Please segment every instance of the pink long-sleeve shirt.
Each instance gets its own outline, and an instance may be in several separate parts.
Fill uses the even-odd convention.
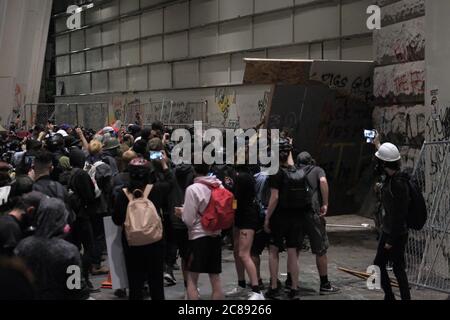
[[[207,207],[211,197],[211,189],[206,185],[213,186],[221,186],[221,181],[214,176],[209,177],[200,177],[195,179],[193,184],[186,189],[184,205],[182,217],[183,222],[185,223],[188,229],[189,236],[189,240],[193,240],[207,236],[215,236],[220,235],[221,231],[212,232],[203,229],[201,222],[201,215]]]

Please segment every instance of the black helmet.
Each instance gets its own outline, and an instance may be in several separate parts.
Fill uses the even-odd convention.
[[[54,135],[49,137],[47,140],[46,144],[49,151],[53,152],[59,150],[64,147],[64,139],[62,135],[58,134],[54,134]]]

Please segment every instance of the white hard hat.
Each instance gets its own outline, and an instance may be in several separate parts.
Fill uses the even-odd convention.
[[[57,134],[59,134],[63,136],[63,137],[67,137],[68,135],[66,131],[61,129],[62,130],[57,131]]]
[[[375,156],[379,159],[386,162],[393,162],[398,161],[402,158],[398,149],[394,144],[390,143],[384,143],[384,145],[383,143],[377,152],[376,152]]]

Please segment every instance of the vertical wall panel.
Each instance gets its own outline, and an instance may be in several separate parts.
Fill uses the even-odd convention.
[[[285,47],[281,48],[277,48],[269,49],[268,52],[268,58],[275,59],[308,59],[308,45],[297,45],[293,46]]]
[[[171,65],[169,64],[160,64],[156,65],[151,65],[150,68],[150,88],[153,89],[161,89],[170,88],[171,86],[172,79],[171,74]]]
[[[70,34],[71,51],[83,50],[85,47],[84,30],[80,30],[82,31],[78,31],[71,33]]]
[[[339,11],[338,6],[330,6],[322,7],[315,8],[303,8],[296,11],[295,18],[295,42],[304,42],[328,38],[337,37],[339,36]]]
[[[194,57],[215,54],[218,52],[218,33],[217,26],[212,26],[207,28],[199,29],[192,30],[190,34],[190,44],[189,42],[190,50],[190,55]]]
[[[136,42],[132,42],[123,44],[121,46],[121,66],[126,66],[135,65],[140,63],[139,56],[140,52],[139,51],[139,43],[137,40]]]
[[[254,30],[255,30],[254,40],[255,42],[254,44],[255,48],[261,48],[261,47],[278,45],[292,43],[292,15],[291,11],[282,12],[268,15],[255,18]]]
[[[171,60],[179,58],[183,58],[188,56],[188,32],[183,32],[181,33],[172,34],[164,36],[164,60]]]
[[[87,51],[86,54],[87,55],[86,58],[87,64],[86,69],[89,70],[98,70],[102,68],[101,49],[95,49],[97,50]]]
[[[123,14],[131,12],[136,11],[139,9],[139,0],[120,0],[120,13]]]
[[[183,3],[177,4],[172,6],[166,7],[164,11],[164,28],[165,32],[169,32],[173,31],[182,30],[188,28],[188,23],[189,17],[188,15],[189,11],[188,6],[188,1]]]
[[[91,29],[86,30],[86,47],[89,48],[97,47],[102,45],[102,38],[101,40],[102,34],[101,29],[98,25],[97,27],[89,28]]]
[[[225,56],[220,56],[202,59],[200,62],[200,86],[206,86],[221,85],[229,83],[230,61],[230,55],[223,55]]]
[[[141,17],[141,28],[142,36],[144,37],[156,34],[158,34],[162,33],[163,29],[163,10],[158,10],[156,11],[151,11],[147,13],[144,13]]]
[[[342,60],[368,60],[372,61],[374,59],[373,54],[373,50],[372,37],[366,38],[358,38],[347,40],[342,40]]]
[[[165,2],[165,0],[141,0],[141,8],[145,8],[151,6],[152,6]]]
[[[219,19],[222,20],[230,19],[238,17],[252,14],[253,6],[253,0],[219,0],[219,7],[220,15]]]
[[[323,59],[332,60],[339,60],[339,40],[335,40],[331,41],[325,41],[323,45],[324,55]]]
[[[102,39],[103,45],[106,45],[115,43],[119,41],[119,26],[117,22],[112,22],[103,25]]]
[[[112,92],[116,92],[125,91],[127,90],[126,85],[126,69],[119,69],[121,70],[117,70],[109,71],[109,90]]]
[[[368,6],[374,2],[371,0],[361,0],[355,2],[344,4],[342,6],[342,35],[348,35],[369,32],[366,25],[367,20],[368,16],[366,12]]]
[[[159,37],[154,37],[146,39],[141,41],[141,47],[142,63],[146,63],[159,61],[163,60],[163,43],[162,36],[157,36]]]
[[[70,73],[70,60],[68,55],[64,56],[58,57],[56,59],[56,74],[59,75]]]
[[[119,0],[116,0],[103,6],[102,7],[101,11],[102,19],[104,20],[113,18],[118,16],[119,14]]]
[[[322,43],[313,43],[315,44],[310,44],[310,59],[323,59],[323,48]]]
[[[129,78],[128,83],[128,89],[134,91],[140,91],[147,90],[148,88],[148,71],[146,66],[142,67],[134,68],[130,68],[128,71]]]
[[[174,77],[174,87],[177,88],[195,87],[199,86],[198,60],[194,60],[192,61],[178,62],[173,65],[174,69],[173,73]]]
[[[82,51],[81,53],[73,54],[71,57],[71,71],[74,72],[78,72],[85,71],[85,59],[84,54]]]
[[[69,48],[70,44],[69,35],[63,35],[65,36],[60,36],[56,37],[55,44],[55,46],[56,54],[63,54],[69,52]]]
[[[114,68],[119,66],[119,54],[120,56],[119,47],[117,46],[111,46],[103,48],[103,68]]]
[[[258,13],[264,12],[287,7],[293,6],[293,0],[255,0],[255,12]]]
[[[121,41],[131,40],[139,38],[139,29],[140,25],[139,16],[137,16],[130,18],[121,20],[120,35],[121,33]]]
[[[218,0],[191,0],[190,18],[191,26],[198,26],[203,25],[209,23],[218,21]]]
[[[245,19],[239,20],[223,23],[219,26],[219,52],[223,52],[244,50],[251,49],[252,43],[252,22],[250,17]]]
[[[95,93],[100,93],[107,92],[108,90],[108,72],[94,72],[96,73],[92,73],[92,92]]]

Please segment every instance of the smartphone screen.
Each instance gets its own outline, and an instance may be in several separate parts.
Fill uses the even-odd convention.
[[[162,152],[158,151],[150,151],[150,160],[162,160],[163,158]]]

